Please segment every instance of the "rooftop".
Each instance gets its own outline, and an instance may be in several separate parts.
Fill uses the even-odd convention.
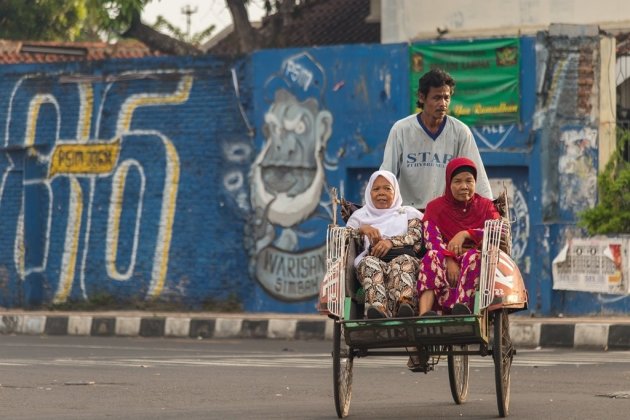
[[[91,61],[111,59],[123,59],[162,55],[157,51],[153,51],[141,42],[134,40],[122,40],[115,44],[110,44],[103,42],[65,42],[43,41],[16,41],[0,39],[0,64],[42,63],[76,61]]]

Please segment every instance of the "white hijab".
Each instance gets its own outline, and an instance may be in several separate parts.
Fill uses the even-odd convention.
[[[372,174],[366,187],[364,194],[365,205],[361,208],[353,213],[348,220],[346,226],[354,228],[358,228],[363,225],[369,225],[379,230],[382,237],[389,238],[405,234],[408,229],[408,220],[416,218],[422,219],[423,214],[415,208],[408,206],[402,206],[402,199],[400,192],[399,185],[395,175],[391,172],[386,170],[378,170]],[[390,208],[386,209],[379,209],[375,207],[371,197],[371,191],[376,178],[380,176],[384,177],[394,188],[394,199]],[[367,254],[370,245],[367,235],[364,240],[364,250],[355,258],[354,265],[357,266],[361,259]]]

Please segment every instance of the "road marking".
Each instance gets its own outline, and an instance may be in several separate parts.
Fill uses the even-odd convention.
[[[299,353],[287,355],[246,353],[238,355],[208,355],[191,358],[189,356],[157,358],[153,357],[87,358],[25,359],[5,359],[0,364],[4,366],[34,366],[43,365],[66,366],[110,366],[151,368],[169,366],[186,366],[193,367],[214,366],[239,367],[321,369],[331,369],[332,359],[329,354],[313,353],[315,354]],[[622,363],[630,363],[630,351],[612,352],[584,352],[572,351],[559,353],[553,350],[519,350],[513,360],[513,367],[546,367],[566,365],[588,365]],[[389,368],[396,367],[405,369],[406,359],[402,357],[383,357],[370,356],[363,358],[355,358],[354,363],[355,368]],[[482,357],[474,355],[469,357],[470,368],[492,368],[494,363],[491,356]],[[438,364],[446,366],[446,356],[441,356]]]

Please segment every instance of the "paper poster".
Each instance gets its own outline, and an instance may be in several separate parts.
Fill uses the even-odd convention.
[[[582,238],[570,240],[556,257],[553,262],[553,289],[560,290],[569,290],[615,294],[628,294],[628,281],[630,276],[629,259],[630,238]]]

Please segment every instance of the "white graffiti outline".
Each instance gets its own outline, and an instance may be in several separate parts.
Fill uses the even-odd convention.
[[[507,139],[509,135],[516,125],[512,123],[503,135],[495,145],[483,135],[477,128],[473,126],[472,130],[476,138],[478,138],[492,150],[498,149]]]
[[[126,281],[130,279],[135,267],[136,261],[139,238],[139,232],[145,191],[146,179],[143,168],[137,160],[133,159],[128,159],[118,165],[113,175],[112,186],[110,197],[108,215],[108,221],[114,225],[110,230],[109,223],[106,235],[106,256],[105,263],[108,275],[113,279],[119,281]],[[141,184],[139,191],[138,204],[136,211],[132,248],[129,265],[124,273],[119,272],[116,265],[120,227],[120,214],[122,210],[122,198],[128,172],[131,166],[136,168],[140,176]]]
[[[89,178],[90,184],[88,208],[87,231],[83,240],[84,246],[80,272],[81,292],[86,299],[85,272],[89,250],[92,208],[94,204],[95,177],[105,177],[109,174],[64,175],[70,182],[70,203],[59,282],[55,296],[55,302],[65,301],[70,291],[76,267],[76,259],[80,238],[83,207],[83,192],[78,180],[78,176]],[[160,216],[166,223],[160,223],[153,262],[152,276],[148,296],[155,297],[161,293],[165,280],[172,225],[175,214],[175,207],[179,178],[179,157],[171,140],[154,130],[135,130],[124,134],[149,134],[157,136],[164,144],[166,165],[162,205]],[[93,93],[89,84],[79,83],[80,108],[77,123],[76,141],[64,141],[59,138],[61,122],[60,108],[54,96],[47,94],[34,95],[29,104],[24,146],[31,155],[40,163],[50,163],[51,153],[43,154],[27,147],[34,145],[40,105],[45,104],[52,104],[57,112],[55,145],[88,143],[90,139],[90,125],[93,105]],[[25,267],[24,251],[24,197],[17,218],[14,248],[14,262],[18,276],[22,281],[30,273],[43,271],[47,267],[50,248],[53,202],[52,182],[55,176],[48,178],[33,178],[21,181],[23,186],[34,185],[45,186],[49,198],[45,232],[43,240],[44,247],[41,265]],[[129,128],[134,110],[142,106],[160,105],[186,102],[194,79],[190,76],[184,76],[179,82],[175,92],[155,95],[141,94],[128,98],[120,112],[117,126],[118,132]],[[28,75],[20,78],[14,85],[8,105],[8,116],[5,126],[5,149],[7,149],[15,99],[25,80],[41,78],[41,75]],[[11,155],[5,151],[8,164],[4,172],[0,185],[0,193],[4,192],[9,173],[16,167]],[[107,94],[113,84],[109,84],[105,89],[97,117],[96,132],[100,130],[101,117]],[[129,72],[129,74],[139,74],[173,73],[186,74],[192,72],[173,71]],[[2,204],[2,195],[0,194],[0,207]],[[135,242],[138,237],[136,228]],[[53,76],[52,72],[46,76]]]

